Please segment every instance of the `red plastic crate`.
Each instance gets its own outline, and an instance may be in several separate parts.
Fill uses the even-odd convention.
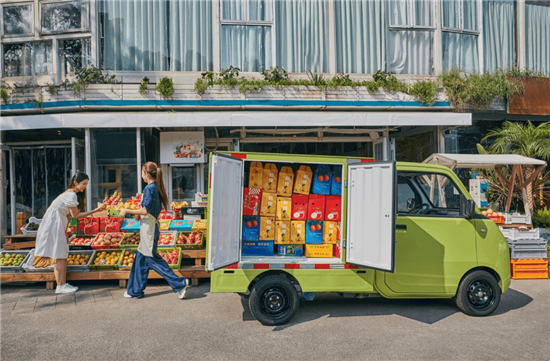
[[[489,215],[486,217],[494,221],[495,223],[500,224],[504,224],[505,222],[505,217],[501,216],[493,216]]]
[[[515,260],[511,260],[511,269],[512,279],[549,279],[548,259],[517,259]]]

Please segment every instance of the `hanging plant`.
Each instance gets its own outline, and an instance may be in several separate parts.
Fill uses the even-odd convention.
[[[173,85],[173,81],[171,78],[165,77],[158,82],[156,89],[159,93],[164,99],[168,98],[172,96],[174,91]]]

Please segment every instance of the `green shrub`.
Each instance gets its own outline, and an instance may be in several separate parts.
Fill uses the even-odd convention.
[[[8,101],[9,92],[7,87],[2,86],[0,89],[0,97],[5,105],[9,102]]]
[[[142,95],[146,94],[148,92],[147,88],[150,80],[148,77],[143,77],[143,78],[140,83],[139,89],[139,93]]]
[[[173,82],[172,78],[164,77],[158,83],[156,87],[156,90],[162,95],[164,99],[171,97],[173,94],[174,89],[173,86]]]
[[[419,101],[423,103],[431,106],[435,103],[438,92],[438,83],[434,81],[418,81],[410,87],[409,91],[411,95],[415,95]]]

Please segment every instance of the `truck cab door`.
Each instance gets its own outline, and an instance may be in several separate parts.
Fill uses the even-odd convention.
[[[240,159],[229,156],[214,153],[211,157],[210,164],[210,174],[208,220],[207,257],[207,268],[210,272],[239,262],[241,231],[241,215],[243,194],[244,162]]]
[[[347,214],[347,226],[346,263],[394,273],[395,257],[395,226],[396,210],[395,206],[396,196],[396,161],[386,162],[354,163],[348,165]]]

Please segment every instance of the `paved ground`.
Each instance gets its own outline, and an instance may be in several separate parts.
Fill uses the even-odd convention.
[[[498,311],[489,317],[475,318],[464,315],[449,300],[387,300],[380,298],[344,299],[335,294],[317,295],[314,301],[301,303],[299,311],[290,324],[277,327],[264,327],[254,320],[239,295],[233,294],[210,294],[208,282],[189,290],[189,299],[180,300],[162,280],[151,284],[142,300],[126,299],[116,283],[74,283],[82,288],[76,295],[55,296],[54,291],[46,291],[44,286],[1,285],[1,357],[2,361],[15,360],[208,360],[482,360],[550,360],[550,280],[512,281],[512,288],[504,295]]]

